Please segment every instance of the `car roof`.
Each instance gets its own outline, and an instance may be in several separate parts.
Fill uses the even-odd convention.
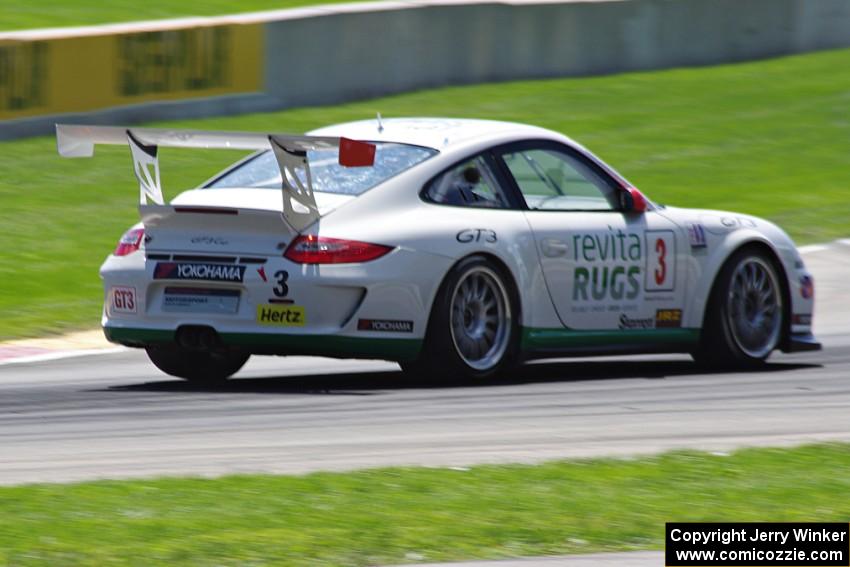
[[[341,136],[361,140],[394,142],[428,147],[443,151],[477,138],[525,137],[564,138],[561,134],[539,127],[517,123],[487,120],[451,118],[434,118],[412,117],[404,118],[376,119],[356,121],[328,126],[309,132],[308,135],[325,136]]]

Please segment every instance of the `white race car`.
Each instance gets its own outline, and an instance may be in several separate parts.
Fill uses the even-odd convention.
[[[738,213],[674,208],[653,203],[595,155],[565,136],[542,128],[496,121],[420,118],[384,120],[376,119],[325,127],[303,136],[86,126],[57,126],[58,149],[64,157],[88,157],[97,143],[129,145],[141,194],[141,222],[127,231],[100,270],[105,286],[104,330],[109,341],[145,349],[155,365],[168,374],[195,381],[223,380],[239,370],[251,354],[377,358],[399,362],[405,371],[445,376],[488,377],[527,359],[582,355],[672,352],[692,353],[698,361],[744,366],[763,362],[772,352],[820,349],[812,334],[813,281],[791,239],[771,222]],[[165,205],[159,181],[158,146],[243,149],[256,151],[196,189],[184,192]]]

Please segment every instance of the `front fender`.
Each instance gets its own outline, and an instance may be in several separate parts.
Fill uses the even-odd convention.
[[[771,241],[766,236],[754,229],[741,229],[722,235],[715,235],[709,240],[708,254],[696,262],[697,271],[694,293],[690,294],[691,302],[685,312],[690,314],[686,321],[686,326],[702,328],[703,324],[705,311],[709,302],[712,290],[720,271],[731,255],[744,246],[755,243],[768,247],[776,258],[780,259],[784,273],[779,274],[787,282],[787,268],[782,260],[782,256]]]

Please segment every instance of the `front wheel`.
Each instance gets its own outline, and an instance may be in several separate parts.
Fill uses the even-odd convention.
[[[159,369],[167,374],[200,384],[212,384],[222,382],[237,372],[247,361],[250,355],[242,353],[202,351],[189,350],[178,346],[148,346],[146,351],[151,362]]]
[[[517,294],[509,277],[493,262],[481,256],[473,256],[463,259],[449,272],[435,299],[421,355],[416,362],[401,363],[404,371],[430,378],[449,377],[484,378],[495,374],[511,365],[516,358],[519,331]]]
[[[784,321],[783,294],[777,270],[772,261],[760,251],[750,248],[735,253],[724,266],[719,275],[708,305],[700,348],[693,356],[697,361],[715,366],[753,366],[764,362],[772,351],[780,344]]]

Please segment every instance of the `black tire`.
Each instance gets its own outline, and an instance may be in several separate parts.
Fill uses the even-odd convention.
[[[200,384],[208,384],[221,383],[238,371],[247,361],[250,355],[242,353],[201,351],[190,350],[176,346],[148,346],[146,351],[151,362],[159,369],[167,374]]]
[[[763,364],[773,350],[782,342],[786,321],[785,299],[780,270],[767,254],[755,247],[747,247],[736,252],[725,263],[716,280],[707,306],[699,349],[692,354],[697,362],[706,366],[721,368],[752,368]]]
[[[511,278],[501,267],[483,256],[473,255],[458,262],[449,272],[440,287],[433,303],[423,347],[418,360],[399,363],[405,372],[424,380],[451,380],[459,378],[480,379],[491,377],[513,366],[518,359],[519,341],[519,305],[518,294]]]

